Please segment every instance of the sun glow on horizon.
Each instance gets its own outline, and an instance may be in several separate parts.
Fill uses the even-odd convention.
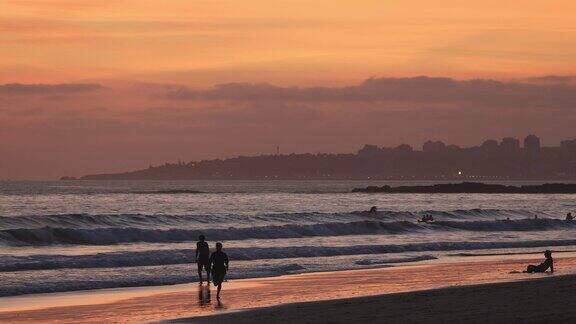
[[[89,1],[21,1],[7,0],[0,4],[1,82],[61,82],[88,79],[115,79],[169,81],[197,84],[214,84],[223,81],[266,81],[280,84],[361,80],[370,76],[441,75],[456,77],[494,76],[507,77],[548,74],[564,74],[574,72],[576,25],[571,14],[576,7],[571,1],[550,2],[535,0],[519,2],[507,1],[468,1],[464,3],[454,0],[430,1],[301,1],[192,1],[174,0],[169,2],[157,0]]]

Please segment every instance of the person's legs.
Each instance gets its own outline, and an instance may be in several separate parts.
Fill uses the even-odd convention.
[[[210,277],[211,275],[210,266],[207,265],[206,267],[207,277],[207,284],[210,285]]]
[[[223,274],[216,272],[212,272],[212,277],[214,285],[217,287],[217,300],[220,300],[220,293],[222,288],[222,284],[224,276]]]
[[[204,283],[203,282],[202,271],[203,265],[201,261],[200,260],[197,262],[198,268],[198,275],[200,284]]]

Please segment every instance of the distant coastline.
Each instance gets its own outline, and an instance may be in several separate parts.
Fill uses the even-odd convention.
[[[392,187],[387,185],[383,186],[370,186],[363,188],[357,188],[352,190],[352,192],[371,193],[498,193],[521,194],[569,194],[576,193],[576,184],[550,183],[539,185],[510,186],[495,184],[489,184],[470,182],[463,182],[461,183],[439,184],[424,186],[404,186]]]
[[[463,148],[438,141],[428,141],[424,143],[421,150],[416,150],[404,143],[396,147],[379,147],[375,145],[366,145],[356,153],[338,154],[276,154],[187,162],[168,163],[130,172],[87,175],[77,178],[81,180],[433,180],[438,181],[455,180],[459,181],[544,180],[564,181],[569,180],[576,180],[576,140],[566,140],[556,147],[541,147],[539,137],[529,134],[521,147],[519,139],[507,137],[499,142],[495,140],[487,140],[478,146]],[[62,177],[61,180],[75,180],[75,177]]]

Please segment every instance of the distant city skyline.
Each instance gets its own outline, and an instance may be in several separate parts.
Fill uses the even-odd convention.
[[[527,149],[538,150],[542,147],[540,138],[534,134],[530,134],[523,138],[522,145],[519,138],[509,137],[503,137],[500,142],[496,139],[490,138],[491,139],[486,139],[477,145],[467,146],[469,147],[473,147],[477,146],[481,148],[491,149],[492,148],[500,148],[509,151],[517,150],[522,148]],[[461,147],[455,144],[447,144],[440,140],[427,140],[421,145],[421,150],[425,152],[430,152],[441,151],[447,149],[454,149],[467,148],[465,147]],[[560,141],[560,147],[562,144],[571,145],[572,142],[576,142],[576,139],[566,139]],[[408,145],[413,148],[410,144],[402,143],[398,145]],[[366,144],[369,146],[379,146],[375,144]]]
[[[305,154],[354,154],[361,151],[363,146],[373,146],[378,148],[393,149],[404,146],[408,149],[416,151],[431,152],[437,150],[463,149],[478,148],[489,148],[493,146],[503,150],[522,150],[526,148],[527,142],[531,139],[536,142],[537,148],[568,148],[576,151],[576,137],[572,138],[559,139],[553,143],[544,139],[534,134],[530,134],[523,137],[505,136],[499,139],[482,137],[478,142],[474,142],[461,144],[456,144],[446,141],[429,139],[421,142],[409,143],[398,141],[394,143],[387,141],[391,144],[380,144],[375,142],[360,144],[354,148],[347,150],[343,148],[339,150],[293,151],[284,148],[278,145],[273,145],[268,149],[260,151],[235,154],[210,156],[187,159],[181,157],[164,159],[160,158],[139,161],[131,167],[127,165],[125,168],[120,169],[116,167],[112,168],[108,168],[105,166],[100,166],[82,173],[76,172],[69,172],[65,170],[61,173],[54,176],[27,176],[26,174],[14,177],[8,176],[0,176],[0,180],[27,180],[42,179],[51,180],[56,179],[64,175],[69,175],[77,177],[87,174],[100,173],[101,170],[109,170],[101,173],[109,173],[122,172],[140,169],[147,166],[156,165],[161,165],[167,163],[175,163],[178,161],[185,163],[205,160],[222,159],[228,159],[245,156]],[[185,152],[181,152],[183,153],[176,156],[186,156]]]
[[[332,179],[337,180],[360,180],[364,179],[395,180],[572,180],[576,179],[576,139],[562,141],[561,146],[549,147],[540,147],[540,140],[536,135],[530,134],[524,138],[522,147],[518,139],[507,137],[498,142],[494,140],[486,140],[479,145],[468,147],[461,147],[454,145],[447,145],[439,141],[426,141],[420,151],[405,143],[387,148],[372,144],[366,144],[355,153],[287,154],[276,153],[251,156],[240,156],[226,159],[168,162],[158,165],[151,165],[147,168],[116,173],[93,174],[82,176],[81,180],[191,180],[195,179],[250,180],[271,180],[275,179],[306,180]],[[76,180],[75,177],[64,176],[61,180]]]

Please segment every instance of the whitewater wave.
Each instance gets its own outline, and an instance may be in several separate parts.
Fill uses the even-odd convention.
[[[486,252],[482,253],[468,252],[463,252],[451,254],[447,254],[450,256],[468,257],[489,256],[501,256],[524,255],[530,255],[534,254],[541,255],[544,251],[519,251],[515,252],[492,252],[494,253]],[[556,251],[553,253],[560,253],[558,252],[567,253],[575,253],[576,250],[568,249],[564,249],[560,251]],[[561,244],[556,246],[562,246]]]
[[[195,265],[191,264],[175,264],[168,266],[164,265],[114,268],[101,268],[96,271],[90,268],[76,269],[57,269],[37,271],[16,271],[0,272],[0,278],[2,285],[0,296],[5,296],[63,291],[85,290],[120,287],[127,287],[161,285],[167,285],[193,282],[197,280]],[[304,258],[251,261],[240,261],[234,260],[232,267],[227,276],[228,279],[266,277],[297,273],[354,269],[377,267],[383,267],[403,262],[414,262],[421,261],[429,257],[399,256],[388,259],[385,256],[374,258],[382,263],[367,265],[359,264],[355,261],[367,260],[365,256],[352,256],[348,257],[324,258],[319,263],[316,258],[308,259]]]
[[[37,228],[47,227],[60,228],[76,228],[87,229],[105,227],[136,228],[149,228],[153,229],[170,228],[199,228],[229,227],[248,226],[252,227],[255,222],[262,225],[295,224],[306,224],[336,222],[348,222],[366,220],[399,221],[414,221],[427,214],[438,220],[481,220],[498,218],[502,219],[509,218],[513,219],[532,218],[535,213],[524,210],[488,209],[470,209],[468,210],[438,211],[433,210],[417,211],[380,211],[375,214],[359,211],[347,213],[275,213],[258,215],[164,215],[130,214],[117,214],[101,215],[79,214],[34,215],[24,216],[0,216],[0,229]],[[545,213],[540,215],[546,217]]]
[[[571,229],[576,228],[576,222],[570,222],[554,219],[521,219],[519,220],[472,221],[438,221],[430,223],[422,223],[403,221],[388,222],[372,220],[368,220],[340,223],[342,222],[297,225],[293,224],[274,226],[216,228],[198,229],[154,229],[107,227],[86,229],[45,227],[39,228],[23,228],[0,230],[0,243],[14,246],[30,245],[37,246],[59,244],[86,245],[107,245],[142,242],[151,243],[185,242],[196,240],[199,235],[203,234],[214,240],[280,239],[326,236],[410,234],[425,233],[440,231],[471,231],[490,232],[525,231],[537,231]]]
[[[390,265],[398,263],[405,263],[418,262],[420,261],[435,260],[439,258],[429,255],[424,255],[420,256],[408,257],[403,258],[385,259],[371,259],[373,258],[357,260],[353,263],[364,266],[377,265]]]
[[[238,261],[254,261],[258,264],[262,263],[256,260],[272,260],[302,258],[334,257],[343,256],[389,254],[393,254],[417,252],[422,253],[456,251],[471,251],[482,250],[571,246],[576,245],[576,240],[536,240],[534,241],[520,241],[450,242],[429,242],[383,245],[360,245],[337,247],[304,246],[257,248],[228,248],[227,252],[231,259]],[[59,269],[116,268],[187,264],[193,264],[195,255],[193,249],[179,249],[177,250],[103,253],[77,256],[61,255],[5,256],[0,256],[0,272]],[[427,255],[413,257],[409,259],[403,258],[384,259],[384,260],[365,259],[357,261],[357,265],[371,265],[404,262],[415,262],[434,258]]]
[[[135,191],[129,192],[127,193],[140,194],[198,194],[203,193],[202,191],[187,189],[169,189],[171,190],[167,190],[147,191]]]
[[[13,245],[40,245],[63,244],[94,245],[104,245],[139,242],[156,243],[195,241],[200,234],[204,234],[214,240],[276,239],[281,238],[292,238],[322,236],[356,235],[365,234],[391,234],[404,233],[411,229],[415,231],[426,226],[408,222],[393,222],[389,223],[376,221],[360,221],[349,223],[330,223],[303,225],[290,224],[286,225],[220,229],[204,229],[200,230],[170,229],[164,230],[133,228],[95,228],[91,229],[59,228],[48,227],[29,229],[25,228],[0,230],[0,242]]]

